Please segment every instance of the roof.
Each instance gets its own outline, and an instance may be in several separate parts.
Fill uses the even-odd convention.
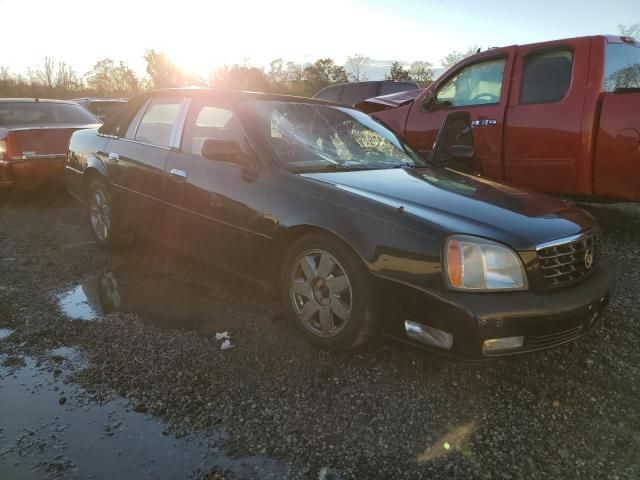
[[[79,98],[75,98],[70,100],[72,102],[107,102],[124,103],[129,100],[126,98],[119,98],[89,97],[83,97]]]
[[[154,96],[170,95],[199,96],[223,96],[235,101],[249,100],[272,101],[329,105],[344,107],[346,106],[340,103],[306,97],[269,93],[265,93],[213,88],[185,87],[179,88],[171,88],[156,90],[149,93]]]
[[[28,98],[0,98],[0,103],[37,103],[35,102],[44,103],[55,103],[70,104],[74,104],[74,102],[65,100],[53,99]]]

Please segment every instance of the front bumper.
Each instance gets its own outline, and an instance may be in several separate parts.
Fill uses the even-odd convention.
[[[29,187],[51,182],[61,182],[63,178],[65,159],[66,155],[54,155],[49,157],[28,158],[16,160],[0,160],[0,189],[4,188],[19,187]]]
[[[589,277],[574,286],[547,292],[468,293],[449,291],[433,294],[381,280],[376,281],[377,287],[385,289],[385,299],[393,298],[394,302],[386,301],[380,306],[386,335],[422,348],[459,359],[478,360],[542,350],[573,341],[589,333],[600,323],[614,285],[614,276],[608,264],[603,261]],[[410,320],[453,334],[453,342],[450,349],[437,348],[406,336],[404,320]],[[513,350],[491,353],[483,353],[482,347],[485,340],[519,336],[524,336],[523,346]]]

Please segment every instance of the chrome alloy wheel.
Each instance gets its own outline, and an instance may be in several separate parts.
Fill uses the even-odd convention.
[[[333,337],[342,331],[348,324],[351,314],[353,302],[351,283],[343,267],[330,253],[317,249],[304,251],[295,261],[290,274],[289,285],[290,295],[296,315],[302,324],[315,335],[323,337]]]
[[[96,189],[93,193],[90,205],[90,217],[93,230],[96,236],[103,241],[107,240],[110,233],[111,219],[111,214],[106,195],[102,190]]]

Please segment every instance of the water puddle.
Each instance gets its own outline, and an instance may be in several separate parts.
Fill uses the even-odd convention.
[[[0,328],[0,340],[7,338],[9,336],[13,333],[13,330],[9,328]]]
[[[275,459],[259,456],[253,457],[231,458],[222,450],[224,439],[220,434],[201,434],[178,438],[167,433],[165,425],[150,415],[134,412],[126,400],[116,396],[103,403],[95,401],[79,385],[69,382],[68,375],[84,368],[85,361],[81,352],[73,348],[63,347],[49,352],[48,358],[44,361],[29,357],[0,355],[0,394],[2,409],[0,420],[0,478],[12,479],[49,478],[102,478],[139,479],[202,478],[206,473],[221,472],[223,478],[287,478],[289,471]]]
[[[174,328],[196,329],[210,332],[223,330],[234,326],[234,319],[229,309],[229,301],[222,301],[211,296],[209,292],[200,287],[183,283],[175,279],[161,275],[149,274],[133,271],[119,271],[107,273],[85,281],[57,295],[57,301],[60,308],[70,318],[85,320],[94,320],[105,314],[118,312],[135,314],[143,320],[163,327]]]

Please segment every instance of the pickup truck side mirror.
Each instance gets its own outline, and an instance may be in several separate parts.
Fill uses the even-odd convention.
[[[243,163],[243,155],[239,145],[237,142],[224,140],[212,139],[205,139],[202,145],[201,153],[203,157],[213,161],[219,161],[233,163]]]
[[[439,101],[435,93],[431,91],[424,99],[421,105],[422,109],[431,112],[451,107],[452,105],[450,101],[443,100]]]
[[[432,164],[437,167],[448,167],[452,169],[468,173],[474,174],[479,172],[479,165],[475,158],[475,151],[470,114],[466,112],[459,111],[450,113],[444,120],[438,133],[434,147],[430,155],[429,159]]]
[[[423,101],[421,105],[422,109],[431,112],[435,110],[436,110],[437,104],[437,100],[435,95],[433,92],[429,92],[431,93],[427,94]]]
[[[474,158],[475,154],[475,150],[473,146],[467,145],[454,145],[449,146],[449,156],[454,159],[466,160],[470,160]]]

